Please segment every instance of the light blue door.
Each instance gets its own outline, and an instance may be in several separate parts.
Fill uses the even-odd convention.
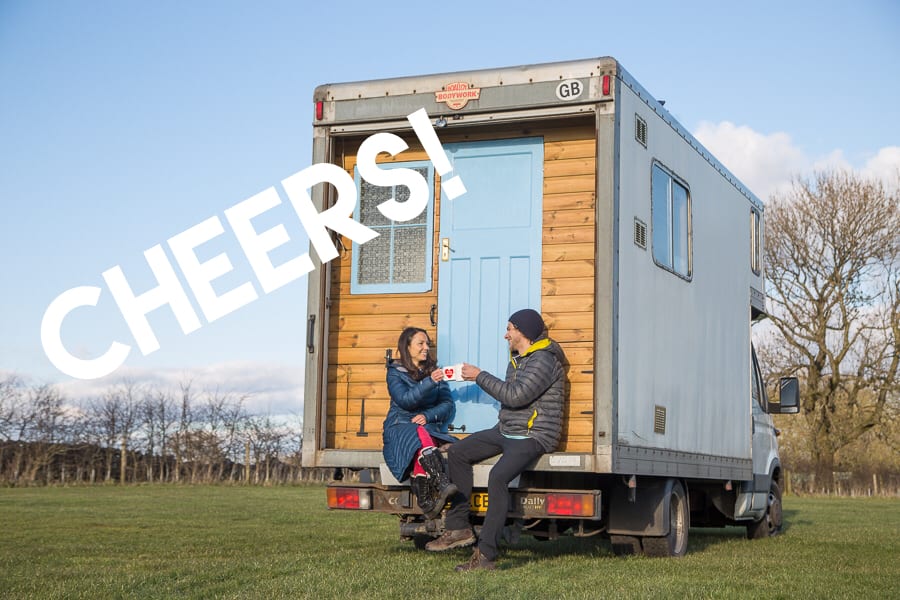
[[[541,137],[444,145],[453,164],[453,175],[459,175],[468,191],[454,200],[443,199],[440,206],[438,320],[438,362],[443,366],[467,362],[504,379],[509,358],[508,343],[503,339],[509,314],[523,308],[532,308],[540,312],[542,237],[543,142]],[[449,382],[456,405],[453,429],[469,433],[496,425],[499,404],[471,382]]]

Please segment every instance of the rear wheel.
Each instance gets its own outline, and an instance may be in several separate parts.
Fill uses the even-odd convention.
[[[747,537],[751,539],[757,539],[775,536],[781,533],[783,524],[782,507],[782,497],[780,487],[774,479],[770,482],[770,488],[767,499],[766,513],[761,519],[747,525]]]
[[[660,537],[643,537],[642,542],[643,550],[645,555],[655,557],[681,557],[686,554],[690,521],[690,511],[685,492],[681,482],[675,481],[668,497],[664,509],[668,511],[669,519],[669,531],[667,535]]]

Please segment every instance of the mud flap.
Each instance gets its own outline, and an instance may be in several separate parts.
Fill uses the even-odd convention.
[[[669,512],[666,508],[666,502],[670,496],[674,483],[674,479],[656,479],[638,478],[633,502],[629,500],[629,488],[624,484],[617,485],[610,491],[608,533],[616,535],[652,536],[663,536],[668,534],[670,526],[669,519]]]

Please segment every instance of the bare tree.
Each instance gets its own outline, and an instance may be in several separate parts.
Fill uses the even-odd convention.
[[[276,423],[270,415],[249,417],[246,421],[246,429],[245,434],[252,450],[255,467],[255,483],[270,483],[273,476],[272,469],[277,466],[285,450],[285,443],[289,436],[286,428]]]
[[[133,432],[139,408],[137,398],[139,390],[135,383],[127,381],[108,389],[101,398],[97,398],[89,403],[89,410],[92,414],[93,429],[98,444],[104,448],[105,456],[105,480],[110,481],[113,476],[114,459],[118,456],[120,481],[124,476],[126,452],[130,444],[130,437]]]
[[[192,381],[183,381],[179,384],[181,393],[180,404],[178,408],[177,430],[174,435],[175,467],[174,476],[174,481],[180,482],[182,473],[182,466],[185,459],[186,450],[189,446],[188,442],[193,424],[194,414],[194,396],[191,390]]]
[[[244,395],[236,398],[234,394],[229,392],[221,392],[217,387],[215,390],[206,392],[202,410],[204,425],[213,436],[216,446],[212,451],[212,455],[218,457],[217,461],[208,463],[207,478],[211,480],[219,480],[223,477],[226,461],[231,460],[232,464],[238,460],[241,453],[242,445],[238,437],[238,429],[242,420],[246,418],[244,405],[248,396]],[[232,466],[232,476],[235,471]]]
[[[20,400],[19,383],[15,376],[9,375],[0,380],[0,478],[4,478],[9,481],[13,480],[12,458],[18,459],[18,454],[13,435],[18,421],[18,416]]]
[[[152,388],[141,388],[138,404],[135,431],[136,441],[140,441],[144,452],[143,463],[140,470],[149,482],[167,480],[170,472],[169,465],[169,438],[177,420],[175,402],[170,392],[164,389]]]
[[[13,437],[13,433],[19,420],[18,415],[20,411],[22,382],[16,377],[12,375],[9,375],[0,380],[0,441],[10,441]]]
[[[162,481],[168,481],[171,474],[169,455],[171,450],[170,433],[174,428],[177,420],[176,415],[177,411],[174,400],[169,392],[165,391],[159,391],[155,396],[156,417],[158,421],[159,451],[160,461],[161,459],[160,476]]]
[[[29,442],[25,468],[26,480],[34,482],[42,471],[47,483],[52,480],[51,466],[55,457],[63,455],[66,450],[67,437],[71,421],[64,406],[64,399],[54,387],[47,385],[30,388],[28,396],[29,415],[26,420],[27,426],[23,429],[22,439]]]
[[[797,374],[803,383],[802,408],[808,432],[808,450],[815,467],[819,487],[832,490],[835,453],[884,422],[889,397],[897,393],[900,331],[900,192],[887,190],[882,184],[847,172],[817,173],[812,180],[797,180],[790,191],[774,198],[767,208],[766,253],[766,273],[772,320],[777,330],[777,342],[767,346],[768,361],[777,367],[774,375]]]

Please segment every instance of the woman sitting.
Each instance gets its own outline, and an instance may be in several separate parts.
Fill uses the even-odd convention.
[[[411,488],[423,513],[430,519],[439,515],[449,497],[457,491],[446,475],[442,458],[435,446],[436,439],[442,442],[455,442],[455,438],[446,433],[446,427],[455,412],[449,388],[443,380],[443,374],[430,354],[431,341],[423,329],[410,327],[403,330],[398,341],[399,359],[392,360],[387,369],[387,385],[390,396],[390,408],[383,425],[383,455],[388,468],[398,481],[402,481],[411,475]]]

